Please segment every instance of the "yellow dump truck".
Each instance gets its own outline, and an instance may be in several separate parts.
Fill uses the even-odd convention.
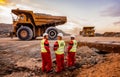
[[[83,29],[84,30],[80,31],[80,35],[84,36],[85,37],[94,37],[95,35],[95,30],[93,26],[87,26],[83,27]]]
[[[34,39],[39,36],[42,36],[43,33],[46,32],[49,34],[49,39],[56,39],[58,32],[58,31],[55,27],[55,26],[64,24],[65,22],[66,24],[67,18],[64,16],[54,16],[47,14],[37,13],[33,13],[33,11],[27,10],[13,9],[11,10],[12,14],[13,14],[17,17],[15,18],[13,15],[13,25],[14,29],[12,33],[16,36],[21,40],[29,40]]]

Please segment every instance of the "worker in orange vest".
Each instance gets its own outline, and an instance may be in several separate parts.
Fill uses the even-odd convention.
[[[68,62],[67,60],[68,67],[74,66],[75,64],[75,59],[76,61],[75,57],[77,46],[77,41],[75,39],[75,35],[71,35],[71,41],[69,42],[68,51]]]
[[[42,71],[45,72],[51,72],[52,64],[51,56],[49,44],[48,39],[48,35],[49,34],[45,33],[43,34],[43,38],[41,42],[41,50],[42,64]]]
[[[62,33],[58,33],[57,41],[56,41],[54,45],[54,49],[56,56],[56,71],[57,73],[62,71],[63,69],[64,71],[64,55],[65,43],[63,39],[62,41],[63,35]]]

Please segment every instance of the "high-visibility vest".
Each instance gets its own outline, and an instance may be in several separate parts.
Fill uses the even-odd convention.
[[[57,41],[59,46],[59,48],[54,52],[57,54],[64,54],[65,42],[63,40],[59,40]]]
[[[76,52],[77,46],[77,41],[75,40],[73,40],[73,45],[71,49],[70,48],[70,52]]]
[[[44,46],[45,39],[44,38],[41,42],[41,52],[46,53],[47,51],[45,48],[45,44]]]

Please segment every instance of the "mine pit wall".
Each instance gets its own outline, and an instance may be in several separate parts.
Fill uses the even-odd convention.
[[[105,52],[116,53],[120,53],[120,49],[119,51],[120,47],[120,43],[118,44],[112,43],[108,43],[94,42],[78,42],[78,47],[85,46],[87,46],[91,48],[95,48],[101,51],[101,52]]]
[[[95,42],[80,42],[79,40],[78,44],[78,48],[82,47],[83,46],[87,46],[91,48],[94,48],[99,50],[99,52],[113,53],[120,53],[120,43],[112,42],[97,42],[99,41]],[[66,41],[66,44],[68,44],[68,41]]]

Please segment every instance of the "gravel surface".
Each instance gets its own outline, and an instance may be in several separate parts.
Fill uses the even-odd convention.
[[[16,38],[12,39],[8,38],[1,38],[0,41],[0,77],[120,77],[120,54],[118,53],[98,53],[99,50],[93,49],[95,48],[90,48],[86,46],[81,47],[77,49],[76,58],[76,63],[75,67],[68,68],[66,65],[66,62],[67,58],[65,58],[65,65],[66,69],[62,72],[60,73],[56,73],[54,72],[55,66],[55,57],[53,49],[52,51],[53,43],[56,41],[50,41],[51,52],[53,63],[53,72],[49,73],[43,73],[41,70],[41,63],[40,46],[40,38],[36,39],[38,40],[28,41],[21,41]],[[119,39],[117,39],[111,40],[114,38],[110,38],[107,40],[112,41],[119,41]],[[94,38],[92,39],[96,40],[100,39],[100,41],[106,41],[106,40],[98,38]],[[79,41],[84,41],[85,41],[86,37],[84,40],[82,40],[84,38],[76,38],[81,40]],[[69,38],[67,37],[63,38],[66,40],[69,40]],[[88,38],[87,42],[89,39],[91,42],[92,38]],[[65,56],[67,55],[66,53]]]

